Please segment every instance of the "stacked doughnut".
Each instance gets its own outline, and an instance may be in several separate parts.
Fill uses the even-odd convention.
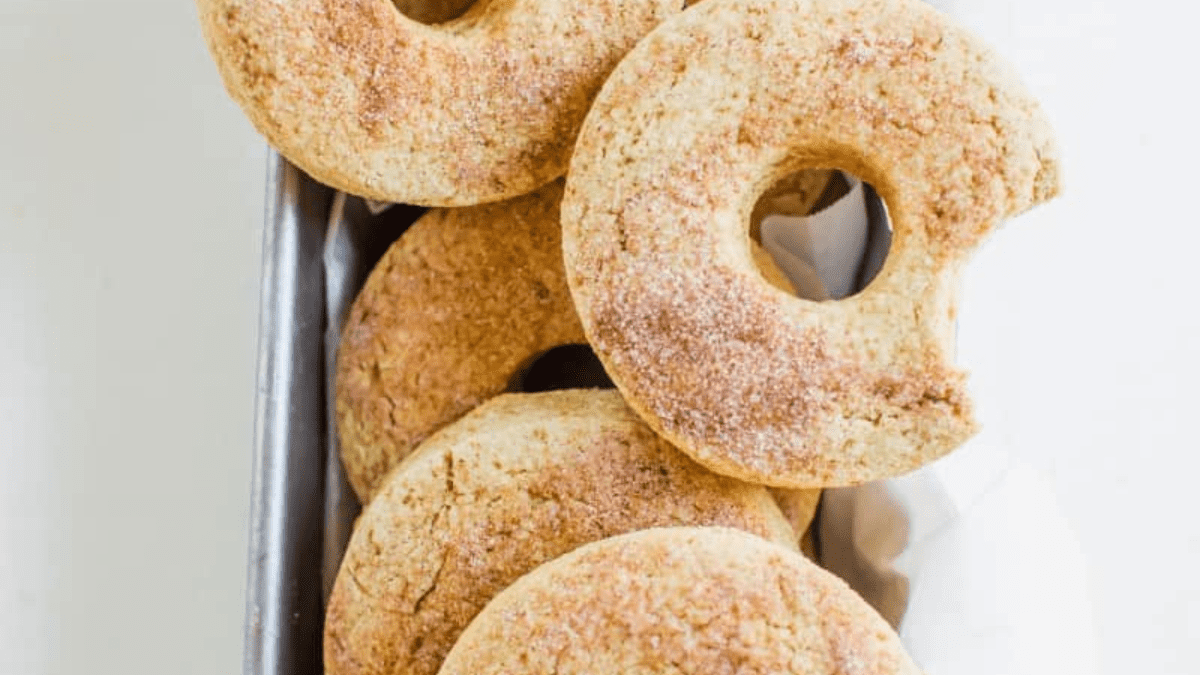
[[[952,363],[957,277],[975,246],[1004,220],[1054,196],[1060,188],[1056,150],[1045,115],[1012,73],[984,45],[917,0],[706,0],[688,5],[662,0],[480,0],[455,19],[466,3],[371,0],[198,0],[205,35],[232,96],[281,153],[320,180],[360,196],[434,206],[399,238],[374,269],[349,313],[338,357],[336,411],[343,465],[364,506],[327,605],[325,656],[327,673],[918,673],[890,626],[853,591],[799,552],[822,490],[903,474],[953,450],[976,429],[964,376]],[[808,212],[826,190],[831,168],[853,173],[872,185],[887,207],[894,238],[884,268],[858,295],[822,302],[800,298],[754,239],[763,210]],[[530,385],[546,354],[564,351],[556,388]]]

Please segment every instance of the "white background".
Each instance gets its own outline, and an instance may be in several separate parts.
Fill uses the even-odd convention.
[[[0,673],[235,673],[240,668],[265,147],[223,92],[198,33],[194,7],[184,0],[0,0],[0,529]],[[1015,63],[1056,124],[1065,158],[1066,196],[1013,222],[983,246],[967,275],[960,329],[961,361],[971,370],[981,419],[1050,477],[1088,557],[1103,673],[1200,673],[1200,527],[1195,522],[1199,442],[1190,421],[1200,403],[1196,266],[1200,245],[1194,195],[1199,191],[1195,11],[1173,3],[1059,0],[957,1],[958,16]]]

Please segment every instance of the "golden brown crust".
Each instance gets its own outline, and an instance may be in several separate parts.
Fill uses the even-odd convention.
[[[511,380],[539,354],[558,345],[586,343],[564,279],[558,207],[563,186],[557,181],[531,195],[498,204],[429,212],[410,227],[377,264],[350,310],[340,347],[336,380],[336,413],[344,467],[354,488],[364,503],[386,473],[427,436],[508,387]]]
[[[769,488],[770,493],[778,505],[785,518],[793,528],[796,540],[802,546],[805,536],[808,535],[820,501],[821,489],[803,489]]]
[[[535,394],[506,394],[492,400],[430,438],[395,471],[361,517],[349,545],[328,605],[325,639],[326,675],[433,674],[463,628],[491,597],[534,567],[588,542],[654,526],[708,524],[738,527],[795,549],[794,536],[765,489],[712,474],[671,447],[644,425],[613,390],[567,390]]]
[[[1033,98],[986,47],[917,0],[706,0],[653,30],[614,70],[585,121],[571,165],[563,206],[564,250],[573,297],[591,343],[630,405],[677,446],[717,472],[779,487],[841,486],[903,473],[950,451],[976,430],[964,374],[952,365],[953,290],[959,270],[975,245],[1004,219],[1053,196],[1059,189],[1057,157],[1048,123]],[[866,290],[845,300],[817,303],[771,291],[755,269],[747,244],[746,220],[760,191],[779,177],[803,167],[842,168],[872,183],[887,204],[896,232],[885,266]]]
[[[527,193],[563,174],[571,148],[588,104],[615,63],[648,30],[681,9],[677,0],[481,0],[462,17],[438,26],[427,26],[404,16],[387,0],[197,0],[203,32],[230,94],[262,134],[288,159],[322,182],[363,197],[433,206],[459,206],[495,201]]]
[[[774,675],[920,675],[888,624],[843,582],[796,553],[742,532],[719,527],[649,529],[592,543],[534,570],[497,596],[472,622],[447,658],[440,675],[626,675],[726,673]]]

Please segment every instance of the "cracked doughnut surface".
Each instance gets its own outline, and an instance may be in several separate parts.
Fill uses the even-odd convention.
[[[679,0],[479,0],[461,17],[432,27],[404,16],[389,0],[197,0],[203,33],[229,93],[268,141],[292,162],[323,183],[363,197],[431,206],[461,206],[495,201],[525,194],[562,175],[587,106],[618,59],[656,24],[683,9]]]
[[[563,245],[570,288],[590,343],[629,403],[650,425],[695,459],[719,473],[779,487],[802,488],[853,484],[907,472],[954,449],[977,430],[964,374],[953,365],[954,294],[960,270],[977,244],[1003,220],[1055,195],[1060,190],[1057,154],[1048,122],[1033,97],[988,48],[918,0],[706,0],[658,26],[631,51],[607,80],[585,121],[570,166],[562,209]],[[756,199],[775,180],[799,169],[840,168],[872,183],[888,207],[895,234],[884,268],[864,291],[841,301],[812,302],[772,289],[753,265],[746,224]]]
[[[567,390],[533,394],[505,394],[490,401],[428,439],[394,471],[358,521],[328,603],[324,647],[326,675],[434,674],[462,630],[494,595],[537,565],[592,541],[635,530],[666,525],[720,525],[742,529],[796,550],[795,535],[765,489],[707,472],[656,435],[631,412],[615,390]]]
[[[740,531],[713,527],[679,527],[647,530],[595,542],[535,569],[497,596],[472,622],[448,656],[439,675],[753,675],[920,675],[889,625],[843,582],[794,552]]]
[[[530,195],[496,204],[458,209],[432,210],[411,226],[389,249],[373,270],[350,310],[340,346],[336,378],[336,414],[343,463],[350,482],[363,503],[367,502],[389,470],[430,434],[508,388],[513,378],[538,355],[556,346],[587,343],[566,285],[562,262],[559,208],[563,185],[559,180]]]

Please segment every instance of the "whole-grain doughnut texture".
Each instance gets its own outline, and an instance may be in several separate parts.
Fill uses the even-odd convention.
[[[472,622],[445,661],[440,675],[649,675],[654,674],[869,675],[920,674],[888,624],[840,580],[798,554],[743,532],[718,527],[680,527],[647,530],[595,542],[533,570],[497,596]]]
[[[786,520],[791,524],[802,550],[811,557],[813,553],[810,527],[816,514],[821,494],[821,489],[805,489],[771,488],[770,493],[780,508]],[[795,287],[766,251],[751,239],[751,256],[759,272],[769,284],[790,294],[796,294]],[[794,203],[805,196],[797,191],[788,191],[781,199],[783,204]],[[811,204],[792,210],[795,215],[806,215]],[[784,210],[776,207],[764,208],[764,213],[774,213]],[[757,222],[759,218],[753,218],[751,222]]]
[[[577,131],[593,96],[619,58],[651,28],[683,8],[679,0],[480,0],[459,18],[432,27],[406,17],[388,0],[197,0],[204,35],[230,95],[269,142],[294,163],[321,182],[364,197],[433,206],[457,206],[496,201],[525,194],[563,174]]]
[[[583,544],[630,531],[665,525],[721,525],[743,529],[796,550],[793,534],[765,489],[708,472],[654,434],[624,403],[614,390],[566,390],[532,394],[504,394],[434,435],[397,469],[363,514],[352,537],[328,605],[325,638],[325,675],[432,675],[467,624],[493,596],[528,571]]]
[[[343,463],[352,486],[365,504],[386,473],[432,432],[458,418],[487,399],[506,390],[516,375],[542,352],[561,345],[586,343],[566,285],[562,263],[559,209],[563,185],[557,181],[530,195],[498,204],[430,211],[410,227],[376,265],[350,310],[340,346],[336,379],[336,414]]]
[[[606,82],[585,122],[572,160],[563,205],[563,235],[568,280],[589,341],[631,406],[674,444],[716,472],[776,486],[815,487],[852,484],[906,472],[955,448],[977,429],[963,374],[953,364],[954,291],[960,270],[976,245],[1005,219],[1051,197],[1060,190],[1057,155],[1044,114],[1010,71],[981,43],[918,0],[705,0],[655,29],[628,54]],[[780,177],[807,167],[841,168],[873,184],[889,209],[895,234],[884,268],[863,292],[839,301],[817,302],[791,297],[770,287],[753,265],[746,224],[758,194]]]

